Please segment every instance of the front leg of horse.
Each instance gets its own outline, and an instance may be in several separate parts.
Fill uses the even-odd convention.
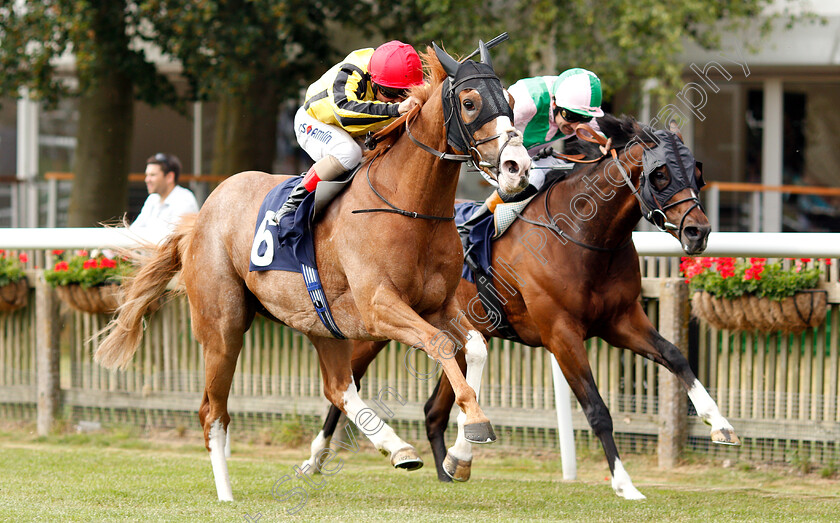
[[[471,426],[466,423],[466,416],[463,410],[458,414],[457,421],[458,431],[455,443],[448,450],[444,459],[442,467],[447,476],[456,481],[466,481],[470,478],[471,472],[472,452],[471,443],[489,443],[495,440],[495,436],[488,422],[487,427],[490,433],[471,432]],[[466,364],[466,383],[475,391],[476,398],[480,393],[480,388],[483,371],[487,357],[487,345],[482,335],[475,330],[468,330],[467,338],[464,348],[464,357]],[[460,322],[462,329],[471,329],[470,325],[464,320],[463,315],[458,315],[455,320]],[[457,366],[458,371],[461,372],[461,367]],[[485,429],[482,425],[478,429]]]
[[[644,495],[635,488],[629,475],[624,468],[619,456],[613,433],[613,424],[610,413],[597,388],[592,374],[582,336],[560,325],[553,329],[554,333],[546,347],[554,356],[583,410],[588,422],[594,433],[600,440],[612,475],[612,486],[617,495],[628,500],[646,499]]]
[[[317,350],[327,399],[342,410],[363,434],[373,443],[374,447],[389,458],[393,467],[408,470],[416,470],[424,464],[413,446],[400,439],[392,428],[388,425],[359,397],[357,385],[352,375],[351,366],[352,341],[309,336]],[[303,463],[312,467],[324,460],[331,449],[326,446],[312,458],[312,463]],[[304,473],[312,473],[315,471],[302,468]]]
[[[732,426],[722,414],[716,403],[692,371],[688,361],[678,348],[659,334],[646,316],[638,302],[633,309],[619,319],[613,326],[613,333],[604,339],[613,345],[626,348],[662,365],[679,378],[688,392],[688,396],[702,420],[711,427],[711,440],[716,443],[732,445],[740,445],[740,441]]]
[[[441,314],[442,321],[436,321],[437,324],[451,326],[447,319],[454,321],[451,327],[456,333],[438,329],[421,317],[398,297],[397,293],[390,289],[379,289],[373,301],[372,312],[373,321],[366,322],[369,330],[379,336],[389,338],[423,350],[441,365],[455,392],[455,400],[461,410],[459,417],[459,439],[474,443],[489,443],[495,441],[496,437],[489,421],[477,403],[477,396],[486,355],[486,345],[482,336],[476,330],[465,330],[457,331],[455,327],[473,329],[466,320],[459,322],[456,315]],[[466,380],[453,356],[459,348],[459,340],[464,338],[466,332],[466,343],[464,347],[469,368],[472,357],[473,372],[468,371]]]

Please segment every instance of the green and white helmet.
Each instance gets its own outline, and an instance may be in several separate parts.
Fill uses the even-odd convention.
[[[584,116],[593,117],[599,117],[605,114],[600,107],[602,100],[601,82],[593,72],[580,68],[574,68],[564,71],[558,78],[554,87],[554,95],[556,107],[565,109]]]

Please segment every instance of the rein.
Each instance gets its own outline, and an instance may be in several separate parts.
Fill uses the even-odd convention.
[[[549,223],[541,222],[527,219],[521,215],[520,211],[514,211],[515,216],[526,223],[547,228],[559,236],[583,248],[598,252],[617,252],[622,250],[632,243],[632,235],[623,243],[616,247],[602,247],[589,244],[573,238],[567,234],[560,228],[554,220],[549,208],[550,194],[553,189],[563,180],[560,178],[554,180],[546,191],[544,200],[545,204],[545,212]],[[599,160],[604,158],[607,155],[603,155]]]
[[[394,205],[378,192],[372,184],[370,177],[370,170],[373,163],[380,155],[379,152],[368,164],[366,171],[366,178],[369,186],[373,193],[377,196],[386,204],[391,208],[385,208],[363,209],[353,210],[351,214],[357,214],[379,212],[392,213],[416,219],[422,219],[446,221],[454,220],[455,216],[449,217],[444,217],[419,213],[401,209]]]
[[[652,208],[640,194],[647,175],[642,173],[639,186],[635,187],[625,169],[618,158],[617,149],[612,148],[612,139],[605,139],[586,124],[581,124],[576,130],[576,136],[585,141],[599,145],[603,153],[600,157],[590,160],[583,160],[584,155],[567,155],[556,153],[551,153],[555,157],[575,163],[588,164],[598,163],[609,155],[611,155],[626,185],[631,189],[631,193],[637,200],[644,218],[662,232],[677,231],[677,239],[681,241],[686,217],[697,207],[702,207],[696,194],[690,188],[691,196],[663,206],[654,198],[656,208]],[[524,221],[544,226],[557,233],[576,244],[593,250],[604,251],[620,250],[626,246],[631,240],[614,249],[608,249],[591,246],[575,240],[562,232],[551,217],[548,207],[548,192],[561,180],[557,180],[549,188],[546,195],[546,212],[552,224],[532,222],[520,217]],[[666,211],[685,202],[695,202],[682,215],[678,226],[668,221]],[[668,140],[672,149],[677,155],[677,146],[673,134],[668,134]],[[683,166],[680,162],[682,179],[688,179]]]

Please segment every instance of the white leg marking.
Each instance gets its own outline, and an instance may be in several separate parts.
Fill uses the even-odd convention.
[[[225,457],[230,459],[231,455],[231,440],[230,423],[226,432],[225,449]]]
[[[329,437],[325,437],[322,429],[311,443],[310,449],[311,453],[310,458],[303,462],[300,468],[310,474],[316,473],[320,473],[320,464],[318,458],[318,454],[323,450],[329,448],[332,435]]]
[[[639,492],[633,484],[628,474],[621,463],[620,459],[616,458],[614,466],[614,474],[612,480],[612,486],[617,495],[629,500],[636,500],[647,499],[644,495]]]
[[[694,406],[699,416],[707,423],[711,425],[712,431],[726,429],[734,432],[732,425],[722,415],[716,403],[708,393],[699,380],[695,380],[688,392],[688,395]]]
[[[371,409],[364,403],[357,393],[355,383],[352,378],[347,390],[344,394],[344,408],[349,421],[353,422],[368,438],[380,452],[386,453],[391,457],[396,451],[412,446],[399,438],[390,426],[389,426]]]
[[[470,331],[468,340],[465,349],[465,353],[467,365],[466,380],[468,384],[472,387],[478,397],[480,390],[480,386],[484,367],[487,357],[487,349],[482,337],[477,331]],[[472,461],[471,444],[464,438],[464,424],[466,420],[466,415],[461,411],[457,417],[458,432],[456,440],[453,446],[448,449],[449,454],[456,458],[466,461]]]
[[[209,436],[210,457],[219,501],[233,501],[232,491],[230,481],[224,450],[226,437],[225,431],[220,419],[216,419],[211,425]]]

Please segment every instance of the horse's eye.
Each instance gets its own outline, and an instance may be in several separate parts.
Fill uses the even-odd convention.
[[[464,108],[468,110],[469,111],[475,110],[475,106],[472,100],[465,100],[463,103]]]

